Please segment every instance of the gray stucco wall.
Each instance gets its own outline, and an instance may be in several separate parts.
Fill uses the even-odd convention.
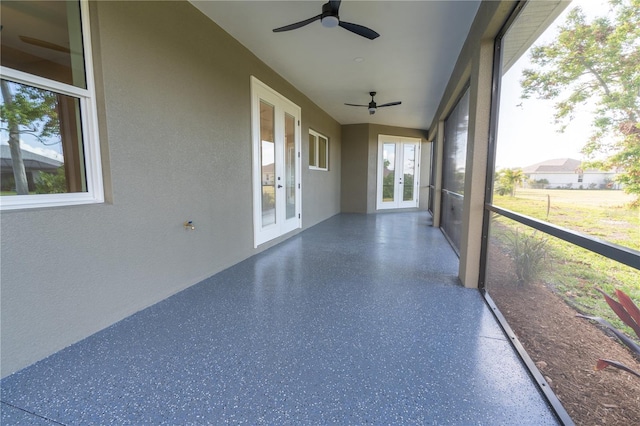
[[[425,142],[428,134],[427,130],[405,128],[392,126],[372,124],[369,127],[368,141],[369,159],[367,186],[367,213],[376,213],[377,179],[378,135],[384,135],[417,138]]]
[[[358,213],[367,213],[367,179],[369,156],[367,140],[368,141],[369,124],[355,124],[342,126],[342,169],[341,208],[343,212]]]
[[[427,142],[423,139],[421,146],[420,173],[419,203],[419,210],[428,210],[429,205],[429,188],[431,176],[431,170],[432,142]]]
[[[423,148],[430,146],[426,143],[428,132],[424,130],[373,124],[354,124],[342,126],[342,138],[343,142],[342,157],[343,161],[342,178],[342,212],[371,213],[376,213],[378,139],[378,135],[402,136],[422,139]],[[421,155],[421,161],[430,161],[430,151]]]
[[[493,60],[493,45],[497,35],[516,6],[517,2],[513,0],[502,0],[498,1],[482,1],[446,88],[431,126],[432,138],[437,129],[441,139],[442,135],[442,123],[454,108],[460,96],[468,85],[470,89],[470,104],[469,135],[467,147],[467,159],[465,176],[464,203],[461,232],[459,278],[465,287],[476,288],[480,281],[481,248],[483,240],[482,220],[484,213],[484,186],[486,175],[486,158],[488,151],[491,101]],[[437,162],[436,175],[441,175],[442,162]],[[440,206],[436,206],[434,214],[443,216],[447,212],[440,212]],[[436,215],[435,223],[439,223],[439,219]]]
[[[107,204],[2,212],[1,217],[1,352],[3,377],[210,276],[260,251],[253,248],[250,109],[250,75],[254,75],[302,108],[302,149],[303,227],[309,227],[340,212],[341,126],[187,2],[91,2],[93,39]],[[330,172],[308,171],[307,143],[309,126],[330,137]],[[196,231],[185,231],[182,222],[193,219]]]

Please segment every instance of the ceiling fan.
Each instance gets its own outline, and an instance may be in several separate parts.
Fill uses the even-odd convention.
[[[371,102],[367,105],[345,103],[345,105],[352,106],[363,107],[367,107],[370,115],[376,114],[375,113],[377,108],[392,106],[399,105],[401,104],[401,101],[392,102],[383,104],[378,106],[374,100],[374,96],[376,95],[376,92],[370,92],[370,95],[372,98]]]
[[[358,35],[372,40],[380,36],[375,30],[357,24],[341,21],[339,17],[339,8],[342,0],[331,0],[322,6],[322,13],[314,17],[295,23],[274,29],[273,32],[282,32],[297,29],[307,25],[315,21],[320,20],[323,26],[329,28],[339,26]]]
[[[19,37],[22,42],[36,46],[48,49],[65,53],[70,53],[70,49],[66,47],[53,43],[43,40],[26,36],[20,35]]]
[[[44,40],[22,35],[17,36],[22,42],[36,46],[61,52],[70,53],[70,49],[66,47],[53,43]],[[0,25],[0,31],[4,30],[4,25]]]

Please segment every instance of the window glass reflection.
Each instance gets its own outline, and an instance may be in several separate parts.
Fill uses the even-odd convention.
[[[0,2],[0,17],[2,25],[1,50],[0,60],[2,66],[79,87],[86,88],[81,26],[80,7],[79,2],[69,1],[4,1]]]
[[[79,118],[80,114],[79,99],[2,79],[0,82],[2,90],[0,146],[1,168],[0,187],[2,196],[80,192],[87,192],[82,143],[82,131]]]
[[[275,159],[274,118],[275,110],[273,106],[261,100],[260,105],[260,152],[262,192],[261,196],[262,202],[262,227],[273,225],[276,221],[276,194],[275,187],[276,183],[275,168]]]

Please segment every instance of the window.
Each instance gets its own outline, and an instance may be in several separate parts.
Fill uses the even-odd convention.
[[[315,170],[321,170],[328,171],[328,138],[310,129],[309,132],[309,168]]]
[[[469,121],[469,90],[468,87],[444,123],[443,170],[442,197],[441,226],[445,234],[449,239],[457,253],[459,253],[462,227],[462,216],[464,200],[464,189]]]
[[[428,210],[433,216],[434,212],[434,207],[436,191],[436,177],[437,169],[436,171],[437,141],[437,134],[436,134],[430,147],[431,151],[430,158],[430,168],[429,189]]]
[[[87,1],[78,2],[70,1],[1,1],[2,32],[0,72],[2,93],[0,135],[1,170],[0,185],[0,205],[3,210],[19,208],[54,206],[102,202],[103,196],[94,90],[89,35]]]
[[[580,313],[602,318],[631,337],[636,337],[604,299],[601,290],[615,296],[616,291],[624,291],[634,302],[640,300],[640,215],[630,204],[638,199],[616,185],[632,181],[636,176],[628,173],[638,164],[632,160],[612,168],[618,158],[635,158],[625,148],[637,149],[637,135],[627,133],[625,108],[638,109],[637,82],[625,76],[638,74],[637,65],[638,35],[627,28],[637,28],[637,4],[624,0],[619,2],[593,1],[571,2],[521,2],[497,40],[494,82],[494,112],[486,189],[483,244],[485,272],[481,280],[491,305],[509,323],[511,338],[518,339],[529,355],[523,356],[546,394],[550,388],[544,380],[552,381],[561,402],[568,402],[575,424],[588,423],[593,415],[591,397],[595,385],[617,390],[616,409],[636,419],[637,401],[626,387],[634,378],[625,375],[619,382],[616,374],[591,374],[599,356],[620,361],[614,353],[626,349],[586,320],[568,321]],[[563,423],[568,416],[553,395],[550,399]],[[603,412],[602,423],[616,421]]]

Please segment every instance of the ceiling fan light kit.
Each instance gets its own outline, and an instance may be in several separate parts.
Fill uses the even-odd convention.
[[[322,25],[327,28],[333,28],[339,25],[340,22],[338,17],[334,16],[327,16],[321,19],[321,21]]]
[[[345,103],[345,105],[349,106],[364,107],[368,108],[368,111],[370,115],[376,114],[375,113],[377,109],[378,108],[392,106],[400,105],[402,101],[397,101],[383,104],[381,105],[377,105],[374,99],[376,92],[369,92],[369,93],[372,98],[368,105],[357,104]]]
[[[281,27],[272,30],[275,32],[283,32],[298,29],[320,19],[322,27],[331,28],[339,26],[353,33],[372,40],[380,36],[378,33],[371,29],[358,24],[341,21],[339,15],[339,11],[341,0],[330,0],[322,6],[322,13],[311,18]],[[383,104],[378,106],[374,100],[375,92],[370,92],[371,100],[368,105],[353,104],[345,103],[345,105],[361,107],[366,107],[370,115],[374,115],[378,107],[385,107],[389,106],[400,105],[400,101]],[[356,58],[355,62],[362,62],[363,58]]]
[[[371,40],[372,40],[380,36],[376,31],[358,24],[342,21],[339,19],[339,8],[342,0],[330,0],[322,6],[322,13],[314,17],[278,28],[272,30],[275,32],[284,32],[300,28],[318,20],[320,20],[323,27],[330,28],[339,26],[351,32]]]

